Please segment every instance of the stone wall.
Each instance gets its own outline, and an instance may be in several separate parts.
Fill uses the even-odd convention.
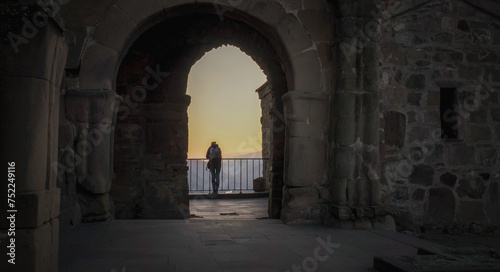
[[[190,102],[190,96],[182,96],[168,96],[165,103],[147,103],[138,105],[136,109],[130,109],[130,114],[126,116],[118,116],[118,121],[115,140],[115,161],[113,185],[111,194],[115,207],[115,217],[119,219],[150,218],[189,218],[189,207],[187,173],[188,168],[186,163],[188,142],[187,109]]]
[[[275,94],[280,92],[272,89],[275,88],[271,83],[267,82],[257,90],[261,102],[262,114],[261,120],[262,130],[262,157],[265,159],[263,172],[266,183],[266,187],[269,191],[268,213],[271,218],[280,218],[282,206],[283,188],[283,176],[285,129],[285,122],[284,117],[280,108],[276,103]]]
[[[65,38],[63,24],[58,17],[57,4],[44,6],[33,4],[34,1],[24,1],[22,5],[16,1],[3,1],[0,5],[0,79],[0,141],[1,145],[0,160],[4,173],[0,194],[1,207],[0,234],[1,253],[0,271],[37,271],[44,272],[57,271],[58,267],[60,192],[57,182],[57,156],[60,93],[65,61],[68,50]],[[7,176],[9,165],[11,175]]]
[[[389,13],[383,24],[381,47],[382,55],[380,74],[381,106],[384,121],[381,125],[384,135],[382,148],[383,160],[383,198],[401,229],[419,230],[477,231],[479,226],[500,225],[499,176],[500,105],[499,98],[500,24],[498,20],[498,4],[488,1],[471,4],[467,1],[425,1],[417,6],[406,5],[397,13]]]

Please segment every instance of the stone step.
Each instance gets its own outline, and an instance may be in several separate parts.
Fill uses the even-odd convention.
[[[416,255],[418,256],[376,257],[374,259],[374,268],[381,272],[462,272],[500,272],[500,259],[494,258],[487,255],[457,255],[452,257],[448,256],[434,255]]]

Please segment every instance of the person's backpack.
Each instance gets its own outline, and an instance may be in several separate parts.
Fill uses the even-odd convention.
[[[214,147],[214,149],[213,147],[210,153],[210,160],[214,159],[218,159],[222,158],[221,151],[222,150],[218,147]]]

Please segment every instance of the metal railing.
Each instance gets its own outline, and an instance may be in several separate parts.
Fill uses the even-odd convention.
[[[267,160],[263,158],[223,158],[220,176],[219,193],[253,192],[253,180],[260,177],[263,177],[264,163]],[[212,193],[211,175],[210,171],[207,167],[208,159],[187,159],[187,166],[189,167],[188,174],[189,193]]]

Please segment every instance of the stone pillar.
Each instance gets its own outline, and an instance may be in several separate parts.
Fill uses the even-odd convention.
[[[326,177],[325,173],[326,161],[326,135],[328,116],[328,95],[323,93],[312,93],[293,91],[284,95],[283,99],[286,123],[286,136],[287,141],[286,145],[285,158],[284,180],[285,184],[283,191],[283,207],[281,217],[285,223],[306,220],[319,221],[320,215],[319,195],[322,187],[325,183]]]
[[[31,271],[52,272],[58,270],[59,222],[60,191],[56,186],[56,171],[51,171],[51,162],[57,162],[58,119],[60,85],[64,71],[64,65],[67,54],[67,46],[61,25],[41,7],[20,5],[11,1],[2,4],[0,14],[1,36],[5,38],[0,43],[0,90],[1,128],[0,139],[1,147],[0,158],[3,175],[0,192],[0,256],[0,271]],[[15,164],[15,174],[9,182],[7,178],[8,162]],[[9,250],[10,256],[6,252],[7,246],[12,244],[16,247]],[[11,206],[7,206],[8,199],[12,199]],[[16,264],[8,263],[9,258]],[[6,220],[7,216],[13,219]]]
[[[339,30],[337,34],[337,44],[334,63],[338,64],[336,77],[337,85],[332,99],[331,116],[331,125],[333,129],[330,140],[330,160],[332,164],[329,175],[331,179],[330,192],[332,204],[327,210],[323,218],[325,224],[349,228],[369,228],[380,223],[375,219],[378,215],[385,216],[381,209],[371,207],[380,204],[380,194],[379,183],[380,175],[379,142],[379,82],[378,75],[380,55],[379,49],[380,29],[380,20],[376,18],[379,11],[375,5],[375,1],[360,2],[346,1],[342,0],[337,3],[337,9]]]
[[[143,105],[141,115],[145,117],[144,125],[146,142],[146,149],[141,171],[141,182],[144,194],[141,200],[141,210],[137,217],[142,218],[171,219],[180,219],[189,218],[189,189],[187,176],[188,126],[187,109],[191,101],[191,96],[184,95],[166,95],[166,103],[152,103]]]
[[[75,170],[76,180],[82,190],[77,193],[81,202],[83,221],[90,221],[106,219],[111,216],[109,193],[111,186],[113,175],[113,151],[114,131],[118,106],[122,98],[112,90],[73,90],[66,92],[65,99],[66,118],[76,127],[76,136],[73,148],[74,154],[72,163]]]
[[[257,90],[261,102],[262,114],[261,125],[262,123],[262,156],[268,160],[264,162],[264,167],[263,171],[266,182],[266,187],[269,191],[268,212],[270,218],[280,218],[282,206],[283,190],[283,165],[285,125],[285,121],[281,112],[276,104],[274,94],[277,93],[272,84],[267,82]]]

